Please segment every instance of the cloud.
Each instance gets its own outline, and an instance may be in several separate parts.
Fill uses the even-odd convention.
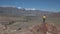
[[[34,8],[24,8],[27,10],[37,10]]]
[[[32,10],[37,10],[34,8],[32,8]]]
[[[17,7],[18,9],[22,9],[22,7]]]

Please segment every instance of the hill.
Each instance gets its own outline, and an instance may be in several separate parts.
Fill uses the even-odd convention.
[[[56,12],[58,13],[52,13],[51,16],[56,18],[60,18],[60,12]]]
[[[23,8],[21,9],[19,9],[15,7],[0,7],[0,15],[9,15],[13,16],[11,15],[20,16],[40,16],[45,14],[49,15],[51,12],[39,10],[27,10]]]

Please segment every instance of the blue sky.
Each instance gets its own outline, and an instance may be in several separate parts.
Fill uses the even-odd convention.
[[[0,0],[0,6],[13,6],[25,8],[33,8],[43,10],[56,11],[60,11],[60,0]]]

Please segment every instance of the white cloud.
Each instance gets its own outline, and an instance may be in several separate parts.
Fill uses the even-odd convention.
[[[34,8],[24,8],[27,10],[37,10]]]
[[[32,8],[32,10],[37,10],[34,8]]]
[[[21,9],[23,7],[18,7],[16,8]]]

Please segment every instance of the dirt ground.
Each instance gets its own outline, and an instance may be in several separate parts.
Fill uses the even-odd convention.
[[[4,29],[4,26],[0,24],[0,34],[60,34],[60,28],[55,25],[52,23],[47,23],[43,24],[38,24],[31,26],[31,27],[18,30],[13,30],[8,27],[7,29]],[[45,25],[46,24],[48,25]]]
[[[58,18],[52,18],[46,19],[47,25],[46,27],[43,23],[42,25],[42,19],[38,18],[32,18],[31,20],[29,17],[27,22],[26,19],[23,17],[24,18],[20,17],[0,17],[0,34],[60,34],[60,19]],[[9,24],[10,22],[10,25],[7,25],[7,29],[4,24]],[[13,24],[11,24],[12,22]],[[15,23],[13,23],[13,22],[14,22]]]

